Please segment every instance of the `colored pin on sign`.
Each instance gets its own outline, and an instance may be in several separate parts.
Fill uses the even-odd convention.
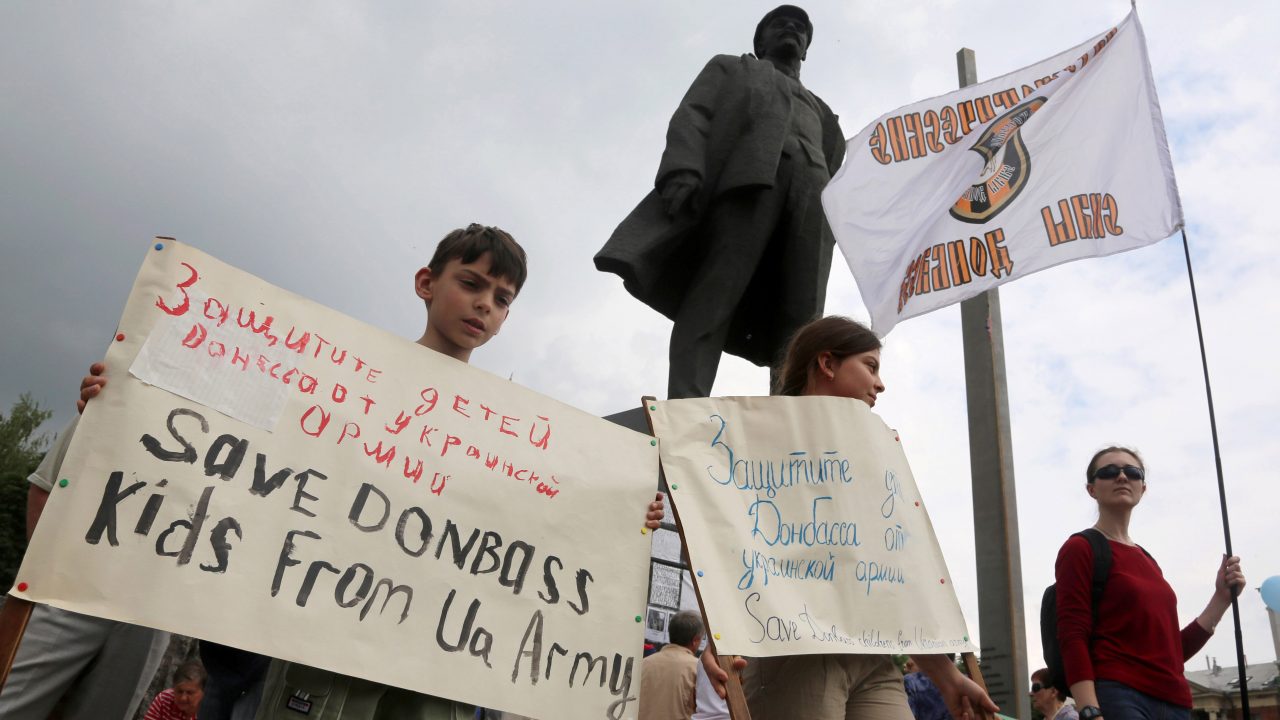
[[[59,481],[59,486],[64,488],[68,486],[69,484],[69,480],[65,478],[64,478]]]
[[[164,244],[159,242],[158,242],[154,245],[155,250],[159,251],[164,249]]]

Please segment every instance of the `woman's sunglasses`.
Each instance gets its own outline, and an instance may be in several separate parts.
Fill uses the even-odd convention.
[[[1121,466],[1114,464],[1110,464],[1099,468],[1093,473],[1093,479],[1101,479],[1110,481],[1118,479],[1122,473],[1130,480],[1139,481],[1144,481],[1145,474],[1142,468],[1134,465],[1129,465]]]
[[[1031,686],[1031,692],[1034,693],[1038,692],[1048,686],[1046,686],[1041,684],[1035,681]]]

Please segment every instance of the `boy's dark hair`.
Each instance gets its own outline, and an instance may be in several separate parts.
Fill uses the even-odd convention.
[[[473,223],[464,228],[456,229],[448,234],[440,241],[427,267],[437,276],[442,272],[448,261],[456,258],[465,264],[473,262],[487,252],[491,258],[490,273],[496,277],[509,279],[515,286],[518,294],[527,277],[527,261],[525,251],[510,234],[497,227]]]
[[[684,646],[688,645],[699,635],[703,633],[703,624],[699,613],[691,610],[683,610],[673,615],[668,628],[669,639],[672,644]]]
[[[208,674],[202,664],[198,661],[193,660],[185,662],[178,666],[174,672],[173,681],[173,685],[188,681],[194,681],[203,688]]]
[[[881,342],[873,332],[865,326],[847,317],[832,315],[815,320],[802,327],[794,334],[789,344],[778,380],[777,394],[795,396],[804,394],[811,368],[815,367],[821,352],[830,352],[837,360],[881,348]]]

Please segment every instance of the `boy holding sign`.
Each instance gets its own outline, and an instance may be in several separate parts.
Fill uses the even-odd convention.
[[[475,224],[449,233],[439,244],[430,263],[415,274],[415,290],[427,307],[427,321],[419,344],[460,361],[468,362],[472,352],[499,332],[527,276],[525,252],[509,234],[497,228]],[[475,709],[468,705],[292,663],[273,661],[257,717],[263,720],[271,718],[302,718],[328,720],[359,720],[394,717],[419,719],[471,717]],[[81,402],[94,398],[105,384],[101,365],[96,365],[82,385]],[[663,514],[661,503],[650,503],[645,525],[656,529]]]
[[[463,362],[469,362],[472,351],[487,342],[499,332],[527,276],[526,254],[510,234],[498,228],[473,223],[464,229],[453,230],[440,241],[429,264],[416,272],[414,288],[427,307],[427,321],[418,344]],[[272,661],[256,720],[308,717],[323,720],[372,720],[378,718],[413,718],[417,720],[451,720],[474,717],[474,706],[280,660]],[[327,695],[315,696],[316,689],[328,689]]]

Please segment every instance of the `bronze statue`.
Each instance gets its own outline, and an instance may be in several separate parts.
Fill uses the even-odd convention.
[[[654,190],[627,216],[594,259],[597,269],[621,275],[628,292],[673,320],[668,394],[669,398],[709,396],[723,350],[760,365],[776,366],[792,332],[822,313],[834,242],[820,203],[820,193],[843,160],[846,145],[835,113],[799,82],[799,72],[814,32],[804,9],[784,4],[767,14],[756,27],[753,55],[717,55],[700,72],[671,119]]]

